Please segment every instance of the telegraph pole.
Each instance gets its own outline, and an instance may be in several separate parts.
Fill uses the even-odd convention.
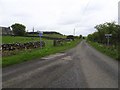
[[[117,42],[117,58],[120,59],[120,52],[119,54],[120,48],[120,42]],[[118,3],[118,25],[120,25],[120,0]],[[118,39],[119,41],[119,38]]]
[[[33,37],[34,35],[34,26],[33,28]]]
[[[75,27],[74,30],[73,34],[75,37]]]
[[[34,40],[34,26],[32,29],[33,31],[32,32],[33,34],[30,35],[33,35],[33,36],[31,37],[33,41]]]
[[[120,26],[120,0],[118,3],[118,23]]]

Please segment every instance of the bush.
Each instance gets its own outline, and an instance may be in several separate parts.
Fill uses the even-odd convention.
[[[25,31],[26,26],[25,28],[25,26],[21,24],[16,23],[11,26],[12,28],[12,30],[14,34],[14,35],[23,36],[24,36],[26,32]]]

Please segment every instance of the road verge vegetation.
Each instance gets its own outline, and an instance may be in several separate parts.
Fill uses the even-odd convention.
[[[108,55],[109,56],[110,56],[118,60],[120,60],[120,25],[119,25],[115,22],[105,22],[105,23],[94,26],[96,27],[93,27],[97,30],[91,34],[90,33],[87,37],[87,40],[93,42],[90,44],[100,51]]]
[[[111,46],[108,47],[108,46],[101,44],[96,42],[88,41],[89,44],[96,49],[104,54],[113,58],[117,60],[118,60],[118,54],[119,56],[118,51],[118,50]]]
[[[59,46],[55,46],[54,48],[53,44],[53,40],[48,40],[44,41],[48,44],[45,45],[47,46],[41,49],[40,48],[27,50],[21,51],[14,55],[3,57],[2,58],[2,67],[10,66],[11,65],[20,63],[26,61],[37,59],[48,55],[58,53],[59,52],[63,52],[71,48],[72,48],[77,45],[80,41],[80,39],[75,39],[77,40],[71,41],[64,43],[64,45]]]

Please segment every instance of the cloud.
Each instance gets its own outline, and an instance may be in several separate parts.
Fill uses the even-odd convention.
[[[58,31],[64,34],[73,34],[73,29],[76,28],[76,35],[83,34],[83,35],[87,35],[90,33],[95,31],[94,28],[95,25],[109,21],[109,22],[114,21],[118,22],[117,21],[118,13],[117,7],[118,9],[118,2],[119,0],[77,0],[0,0],[0,22],[0,26],[9,26],[15,23],[21,23],[26,25],[28,30],[31,31],[34,26],[36,30],[53,30]]]

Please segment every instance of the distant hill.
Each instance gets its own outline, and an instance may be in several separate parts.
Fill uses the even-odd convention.
[[[59,32],[51,31],[44,31],[43,34],[55,34],[64,35],[60,33]],[[38,34],[38,32],[27,32],[27,34]]]
[[[43,36],[55,38],[66,38],[66,36],[58,32],[52,31],[44,31],[43,34]],[[27,35],[30,36],[38,36],[39,33],[37,32],[27,32]]]

